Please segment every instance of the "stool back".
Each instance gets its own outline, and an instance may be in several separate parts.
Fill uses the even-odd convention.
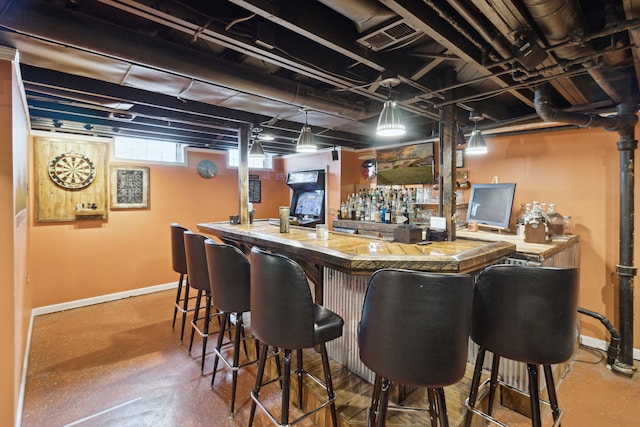
[[[474,342],[499,356],[522,362],[533,364],[554,364],[563,362],[569,359],[573,353],[577,331],[576,324],[578,297],[578,269],[511,265],[494,265],[485,269],[478,278],[474,291],[471,336]]]
[[[216,307],[223,312],[232,313],[242,313],[250,310],[250,264],[244,253],[234,246],[226,244],[219,244],[208,238],[205,242],[205,249],[211,290]]]
[[[189,283],[192,288],[198,289],[204,291],[210,291],[210,286],[206,258],[204,242],[206,238],[205,236],[189,231],[184,231],[184,242],[187,268],[189,279]]]
[[[438,388],[457,382],[464,376],[467,358],[473,284],[471,276],[464,274],[443,274],[394,269],[383,269],[375,272],[371,278],[365,295],[361,318],[358,328],[358,343],[362,362],[378,375],[403,384]]]
[[[252,332],[256,339],[271,346],[286,349],[299,349],[312,347],[316,344],[314,338],[314,318],[313,314],[314,306],[307,278],[301,267],[290,258],[253,247],[251,253],[251,271],[250,275],[251,291],[251,320]]]
[[[184,243],[184,232],[189,230],[187,228],[183,227],[176,223],[171,223],[171,239],[172,261],[172,267],[175,272],[183,274],[187,274],[186,257]]]

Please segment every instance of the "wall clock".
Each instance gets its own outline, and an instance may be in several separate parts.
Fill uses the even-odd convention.
[[[209,179],[214,177],[217,172],[217,167],[213,161],[207,160],[202,160],[198,165],[198,173],[202,178]]]
[[[96,168],[93,162],[86,156],[82,154],[74,152],[69,152],[60,154],[53,158],[49,164],[49,177],[58,185],[67,189],[81,189],[86,187],[92,183],[96,176]]]

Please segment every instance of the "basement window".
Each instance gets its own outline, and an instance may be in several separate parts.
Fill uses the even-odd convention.
[[[273,155],[267,153],[264,159],[256,158],[248,158],[248,165],[249,169],[273,169]],[[236,168],[240,166],[240,158],[238,149],[229,149],[227,159],[229,167],[236,167]]]
[[[114,137],[113,150],[113,156],[116,160],[125,161],[132,161],[156,163],[186,164],[185,148],[184,144],[172,142],[139,138],[123,137]]]

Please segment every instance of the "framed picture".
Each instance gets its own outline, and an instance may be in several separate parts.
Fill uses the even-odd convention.
[[[149,207],[149,167],[112,165],[111,168],[110,181],[111,189],[110,193],[111,197],[111,209],[141,209]]]
[[[464,167],[464,150],[462,149],[457,149],[456,152],[456,168],[460,168]]]
[[[250,179],[249,182],[249,202],[256,203],[261,203],[261,181],[259,180]]]

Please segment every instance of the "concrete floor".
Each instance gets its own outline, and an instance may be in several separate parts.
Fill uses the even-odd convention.
[[[234,419],[229,414],[231,372],[219,363],[215,391],[209,388],[213,366],[213,349],[215,338],[210,341],[204,374],[200,375],[200,359],[201,341],[197,337],[192,355],[187,352],[188,332],[184,344],[179,343],[179,326],[172,332],[171,325],[173,291],[166,291],[37,317],[34,322],[24,401],[23,426],[199,426],[247,426],[250,406],[249,394],[255,380],[255,364],[240,371]],[[638,373],[631,378],[619,376],[604,368],[602,352],[581,348],[576,353],[567,373],[558,386],[560,406],[564,413],[563,426],[605,426],[628,427],[640,425],[640,381]],[[358,426],[364,423],[364,412],[369,400],[370,386],[336,364],[332,364],[341,426]],[[496,416],[512,426],[530,426],[528,419],[500,407]],[[275,386],[272,391],[262,393],[269,404],[278,405],[279,391]],[[455,427],[461,418],[460,411],[448,403],[451,423]],[[425,424],[397,417],[391,424],[404,426]],[[258,411],[255,426],[271,425],[267,418]],[[312,420],[307,420],[300,425],[315,425]],[[547,414],[544,426],[552,424]],[[311,350],[309,359],[316,357]]]

